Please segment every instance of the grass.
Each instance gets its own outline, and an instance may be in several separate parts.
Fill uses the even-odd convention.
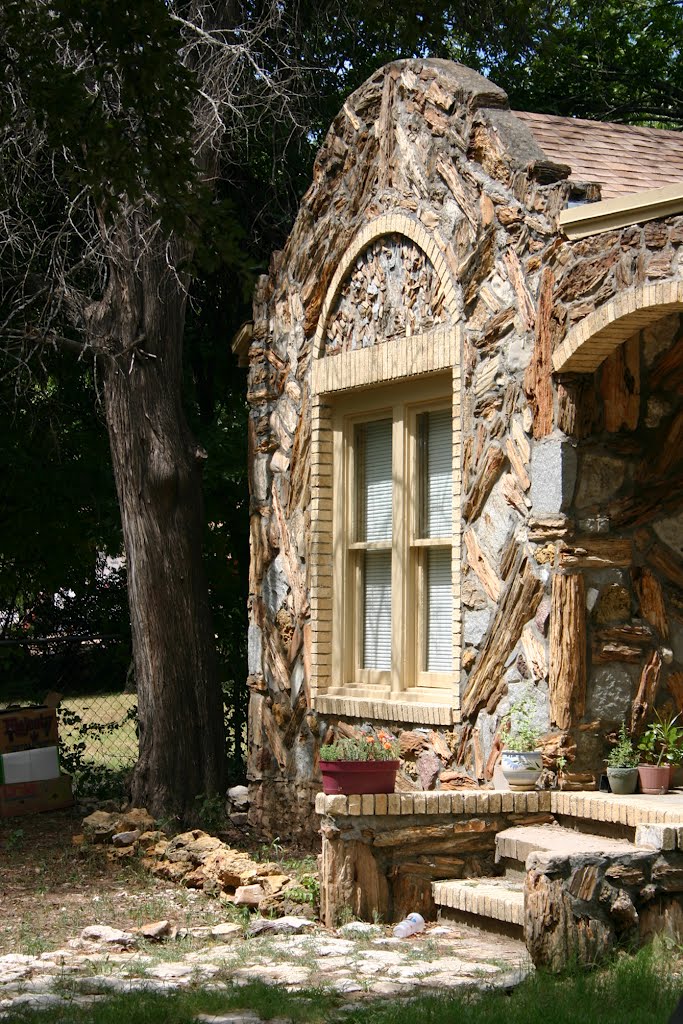
[[[668,955],[645,949],[633,957],[621,956],[607,968],[593,971],[576,970],[558,978],[539,972],[511,991],[471,991],[451,996],[420,996],[403,1001],[364,1000],[362,1007],[342,1011],[343,1001],[339,995],[321,989],[292,993],[278,986],[255,984],[212,991],[198,987],[165,994],[138,992],[111,997],[83,1007],[73,1003],[40,1011],[17,1008],[9,1019],[17,1024],[119,1024],[123,1019],[129,1024],[190,1024],[199,1013],[218,1014],[250,1009],[266,1021],[275,1018],[292,1020],[295,1024],[314,1024],[341,1019],[347,1024],[549,1024],[666,1024],[680,995],[680,983],[667,968]]]

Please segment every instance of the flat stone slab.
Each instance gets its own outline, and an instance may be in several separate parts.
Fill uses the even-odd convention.
[[[70,946],[39,956],[7,955],[0,964],[8,976],[4,985],[0,979],[0,1020],[24,1006],[61,1004],[64,970],[69,971],[69,1000],[94,999],[113,993],[147,991],[166,992],[197,984],[209,990],[256,980],[290,990],[309,989],[312,985],[337,992],[346,1000],[394,997],[409,998],[419,991],[431,994],[457,987],[488,987],[492,984],[508,985],[513,976],[516,982],[532,969],[524,944],[517,938],[490,934],[469,925],[452,923],[449,927],[428,924],[425,931],[405,939],[393,938],[390,925],[379,927],[379,938],[361,934],[343,936],[316,926],[302,935],[289,934],[237,939],[220,946],[206,934],[204,945],[173,962],[109,945],[100,954],[107,964],[107,974],[92,974],[94,955],[84,956],[81,950]],[[258,1018],[247,1009],[200,1017],[203,1024],[257,1024]]]
[[[523,883],[505,878],[500,879],[487,878],[483,879],[452,880],[433,883],[432,889],[435,902],[440,906],[523,927],[524,923],[524,898]]]
[[[499,832],[496,837],[496,861],[505,858],[518,861],[523,865],[530,854],[536,852],[545,852],[565,856],[589,853],[612,854],[618,855],[636,851],[638,847],[624,839],[616,839],[582,833],[557,825],[540,825],[538,826],[516,826]]]
[[[631,796],[619,796],[611,793],[593,792],[573,792],[551,791],[551,812],[555,814],[603,822],[614,823],[635,827],[641,824],[683,824],[683,791],[676,790],[667,794],[654,796],[642,794],[635,794]]]

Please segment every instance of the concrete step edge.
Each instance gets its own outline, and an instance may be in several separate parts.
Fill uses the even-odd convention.
[[[483,878],[474,880],[451,880],[432,883],[433,896],[436,904],[443,907],[520,926],[524,926],[524,894],[521,888],[503,884],[499,878],[492,879]]]

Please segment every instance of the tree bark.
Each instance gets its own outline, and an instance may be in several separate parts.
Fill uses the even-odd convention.
[[[124,537],[139,715],[139,759],[132,779],[132,800],[156,815],[173,813],[187,820],[196,809],[196,797],[224,792],[225,752],[223,701],[215,664],[215,647],[202,554],[201,464],[204,456],[191,436],[182,406],[182,350],[186,297],[182,282],[168,264],[163,245],[141,247],[139,225],[128,220],[122,249],[139,257],[117,259],[104,300],[89,310],[94,347],[109,351],[104,370],[105,410]]]

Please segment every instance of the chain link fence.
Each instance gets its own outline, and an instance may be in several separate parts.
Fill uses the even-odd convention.
[[[131,683],[129,638],[112,635],[71,634],[0,640],[0,710],[12,705],[24,706],[44,703],[50,694],[57,701],[61,768],[72,776],[77,794],[117,798],[125,796],[128,778],[138,758],[137,699]],[[240,781],[244,776],[248,690],[230,678],[224,685],[228,779]]]
[[[130,653],[126,639],[112,635],[72,635],[0,640],[0,709],[15,705],[41,704],[50,696],[50,704],[57,701],[61,768],[73,776],[76,791],[82,795],[118,796],[124,792],[127,775],[136,763],[138,751],[136,694],[126,691]]]

